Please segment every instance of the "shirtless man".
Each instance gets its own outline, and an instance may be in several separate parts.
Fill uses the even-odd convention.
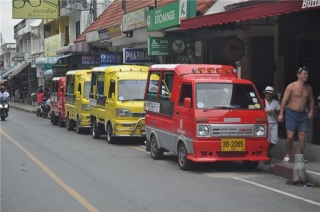
[[[303,67],[298,69],[296,73],[298,80],[288,85],[285,91],[281,105],[279,114],[278,119],[279,122],[283,122],[284,116],[283,118],[284,110],[286,115],[286,128],[287,132],[286,147],[286,154],[283,160],[284,163],[288,163],[290,159],[291,150],[293,145],[294,134],[297,129],[299,139],[296,150],[297,154],[303,154],[305,146],[306,134],[308,127],[308,119],[313,119],[314,105],[314,100],[312,88],[306,83],[308,79],[308,70]],[[309,106],[309,112],[306,111],[308,104]]]

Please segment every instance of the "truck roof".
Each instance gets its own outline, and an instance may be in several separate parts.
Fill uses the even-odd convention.
[[[82,74],[90,72],[89,73],[92,71],[89,69],[85,69],[83,70],[71,70],[66,73],[66,75],[75,75],[77,73],[78,74]]]
[[[96,67],[92,69],[92,71],[99,72],[106,72],[110,73],[110,72],[127,71],[145,71],[147,72],[149,68],[148,66],[132,65],[116,65],[114,66],[108,66]]]
[[[55,77],[51,80],[54,81],[59,81],[60,78],[65,78],[63,77]]]
[[[217,77],[222,78],[220,77],[231,78],[237,78],[237,74],[236,69],[232,66],[228,65],[214,64],[158,64],[150,66],[150,70],[167,71],[172,71],[177,74],[180,78],[190,76],[193,78],[198,77]]]

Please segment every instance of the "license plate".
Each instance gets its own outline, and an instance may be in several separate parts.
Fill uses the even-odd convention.
[[[245,151],[245,138],[222,138],[221,141],[221,151]]]

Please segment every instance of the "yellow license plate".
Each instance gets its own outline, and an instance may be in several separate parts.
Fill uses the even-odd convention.
[[[221,141],[221,151],[245,151],[245,138],[222,138]]]

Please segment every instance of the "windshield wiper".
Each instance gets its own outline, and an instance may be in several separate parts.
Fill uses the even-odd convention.
[[[127,101],[144,101],[144,99],[138,98],[134,99],[129,99],[121,100],[122,102]]]

